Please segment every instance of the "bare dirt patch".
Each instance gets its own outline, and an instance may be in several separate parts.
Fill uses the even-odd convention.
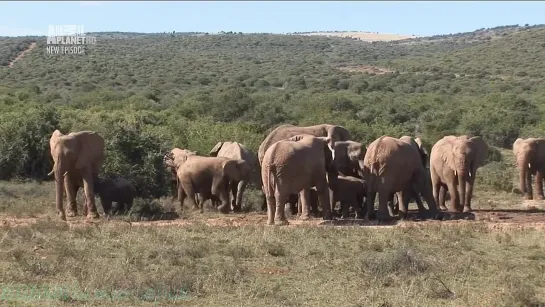
[[[362,65],[354,65],[338,66],[337,69],[343,71],[350,72],[365,73],[381,75],[382,74],[391,73],[396,72],[393,70],[374,66],[366,65],[360,64]]]
[[[26,54],[36,47],[36,43],[34,42],[27,47],[27,49],[23,50],[19,55],[8,64],[8,67],[13,67],[14,63],[18,61],[23,58]]]
[[[436,220],[416,221],[409,220],[403,221],[396,221],[389,224],[378,224],[374,221],[358,220],[343,220],[325,221],[320,218],[312,218],[308,220],[300,220],[294,217],[290,218],[288,227],[315,227],[324,226],[347,227],[360,227],[382,229],[398,227],[426,227],[442,225],[447,226],[459,226],[474,223],[484,224],[491,229],[498,230],[507,230],[528,228],[545,229],[545,210],[537,209],[510,209],[508,210],[476,210],[464,217],[458,217],[453,219],[440,221]],[[203,224],[209,227],[234,227],[266,225],[266,214],[250,213],[248,214],[231,214],[226,216],[214,217],[199,216],[170,220],[130,222],[122,219],[109,219],[105,217],[94,220],[87,220],[81,216],[68,218],[67,224],[71,228],[91,226],[95,224],[105,224],[111,227],[125,225],[130,227],[147,226],[154,226],[158,227],[171,226],[183,227],[192,225]],[[46,215],[22,218],[4,215],[0,217],[0,226],[16,227],[34,224],[38,222],[57,221],[56,216]]]

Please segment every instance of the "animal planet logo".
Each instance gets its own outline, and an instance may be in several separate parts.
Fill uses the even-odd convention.
[[[96,44],[96,37],[92,36],[87,36],[83,30],[83,25],[49,25],[48,30],[46,53],[51,55],[68,54],[78,54],[82,55],[85,54],[85,45]]]

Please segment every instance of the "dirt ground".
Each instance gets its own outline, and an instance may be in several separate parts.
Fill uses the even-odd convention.
[[[290,217],[288,227],[317,227],[322,226],[379,228],[384,229],[396,227],[427,227],[437,225],[453,226],[471,223],[483,223],[492,229],[511,229],[524,228],[545,229],[545,210],[530,208],[528,209],[496,210],[476,210],[469,214],[447,214],[443,220],[419,220],[411,219],[403,221],[398,220],[391,223],[378,225],[376,221],[349,219],[343,220],[325,221],[320,218],[313,218],[303,221],[294,217]],[[81,216],[68,218],[67,224],[71,227],[89,226],[93,224],[100,224],[138,226],[154,226],[158,227],[171,226],[183,226],[204,224],[210,227],[235,227],[257,225],[266,225],[266,215],[262,213],[232,214],[226,215],[208,216],[204,215],[187,218],[161,219],[163,220],[130,222],[122,219],[109,219],[105,217],[90,221]],[[39,222],[56,221],[56,215],[44,215],[33,217],[17,217],[6,215],[0,215],[0,226],[17,227]]]
[[[23,51],[13,60],[8,64],[8,67],[13,67],[14,63],[21,59],[25,56],[25,54],[29,52],[34,48],[36,47],[36,43],[34,42],[35,43],[31,43],[28,48]]]

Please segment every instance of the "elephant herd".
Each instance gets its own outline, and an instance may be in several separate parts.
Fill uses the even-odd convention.
[[[458,212],[469,212],[477,169],[484,164],[488,153],[488,146],[480,136],[445,136],[434,144],[429,155],[419,138],[382,136],[367,145],[353,140],[349,131],[342,126],[325,124],[304,127],[286,124],[273,129],[260,145],[256,156],[243,144],[236,142],[219,142],[205,157],[189,149],[174,148],[164,156],[164,165],[172,175],[171,181],[175,195],[182,208],[186,199],[194,209],[203,211],[203,203],[209,199],[221,213],[241,212],[245,188],[250,182],[261,187],[263,195],[262,210],[267,210],[267,225],[287,225],[286,208],[301,219],[309,219],[311,214],[331,221],[337,213],[334,207],[340,202],[340,218],[348,218],[351,207],[356,217],[386,221],[393,219],[396,214],[403,218],[407,217],[409,201],[415,200],[420,216],[438,218],[441,211]],[[61,219],[77,215],[75,196],[79,188],[83,187],[85,194],[84,216],[97,219],[98,215],[93,193],[98,193],[105,212],[111,214],[112,202],[130,207],[135,194],[135,188],[124,178],[104,180],[98,176],[104,161],[104,139],[94,131],[73,132],[65,136],[57,129],[50,138],[50,151],[55,165],[49,175],[54,175],[56,182],[56,209]],[[545,174],[545,138],[516,139],[513,146],[520,177],[520,190],[532,199],[531,174],[535,175],[538,198],[543,199],[542,181]],[[65,190],[68,201],[67,213],[63,208],[63,194]],[[448,209],[445,204],[447,190],[450,197]],[[378,212],[374,207],[378,192]],[[426,210],[421,198],[427,203]]]

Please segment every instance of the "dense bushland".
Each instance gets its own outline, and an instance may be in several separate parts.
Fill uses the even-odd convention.
[[[155,197],[168,194],[165,174],[161,167],[162,155],[172,147],[189,148],[205,155],[219,141],[235,140],[245,144],[255,151],[270,129],[284,123],[303,125],[330,123],[343,125],[350,129],[357,140],[367,143],[382,135],[416,135],[422,137],[429,146],[446,134],[482,135],[489,144],[501,148],[509,148],[518,136],[540,136],[545,102],[542,69],[545,53],[535,38],[545,33],[541,27],[509,27],[488,30],[494,37],[473,33],[389,43],[369,43],[348,39],[286,35],[253,34],[249,35],[232,34],[195,36],[170,34],[138,35],[108,33],[99,35],[96,45],[88,46],[84,56],[49,56],[45,54],[45,38],[38,38],[36,48],[11,68],[0,66],[0,154],[0,179],[27,178],[43,180],[52,167],[48,141],[55,128],[65,132],[88,129],[97,131],[107,139],[107,158],[104,168],[104,175],[120,174],[129,178],[137,185],[142,197]],[[491,157],[490,175],[505,179],[481,181],[495,189],[510,190],[507,174],[513,166],[497,157]],[[379,75],[338,70],[339,66],[374,65],[396,71]],[[2,38],[0,42],[1,57],[10,58],[3,50],[26,44],[28,38]]]

